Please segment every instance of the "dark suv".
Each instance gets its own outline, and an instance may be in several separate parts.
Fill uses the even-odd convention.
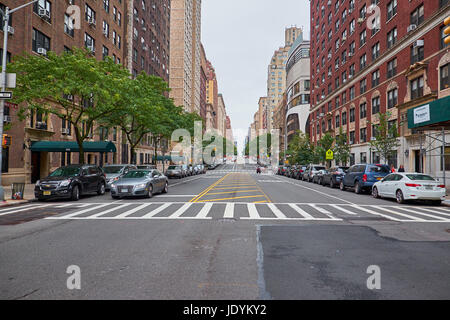
[[[388,165],[374,164],[358,164],[350,167],[348,171],[341,180],[340,185],[340,189],[344,191],[348,187],[355,189],[355,193],[360,194],[364,190],[371,189],[374,183],[382,179],[390,173],[390,169]]]
[[[48,199],[61,198],[67,198],[75,201],[79,200],[81,194],[96,193],[101,196],[105,193],[106,185],[106,180],[105,175],[100,167],[93,165],[71,165],[58,168],[47,177],[37,182],[35,186],[35,197],[40,201]]]
[[[340,185],[341,180],[345,174],[349,167],[337,166],[338,167],[333,167],[328,170],[327,174],[324,174],[321,180],[320,184],[330,186],[332,189],[336,186]]]

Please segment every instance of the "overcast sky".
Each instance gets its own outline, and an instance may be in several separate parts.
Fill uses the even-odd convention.
[[[215,68],[218,80],[219,92],[223,94],[228,114],[231,118],[232,126],[236,137],[238,128],[246,134],[249,126],[253,120],[253,115],[257,110],[259,97],[266,96],[267,68],[274,51],[284,44],[284,28],[294,25],[304,28],[304,37],[309,40],[309,0],[202,0],[202,40],[208,60],[210,60]],[[237,139],[239,143],[239,151],[242,150],[244,136],[240,135]]]

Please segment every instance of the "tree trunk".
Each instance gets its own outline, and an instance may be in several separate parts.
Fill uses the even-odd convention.
[[[85,158],[84,154],[83,141],[81,136],[80,135],[78,127],[74,125],[74,129],[77,142],[79,149],[79,164],[85,164]]]

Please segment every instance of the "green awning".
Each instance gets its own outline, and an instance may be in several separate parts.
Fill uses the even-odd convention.
[[[412,108],[407,111],[408,123],[408,128],[411,129],[417,128],[426,129],[439,129],[443,127],[448,128],[450,127],[450,96],[435,100],[427,104],[418,107]]]
[[[79,152],[79,147],[76,141],[38,141],[33,143],[32,142],[31,151],[42,152]],[[106,141],[97,141],[93,142],[84,142],[83,145],[84,152],[102,152],[104,153],[115,152],[117,151],[114,143]]]

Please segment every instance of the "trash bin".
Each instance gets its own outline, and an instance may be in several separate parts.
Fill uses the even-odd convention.
[[[14,200],[21,200],[23,199],[24,193],[25,183],[13,183],[12,185],[12,189],[11,198]]]

